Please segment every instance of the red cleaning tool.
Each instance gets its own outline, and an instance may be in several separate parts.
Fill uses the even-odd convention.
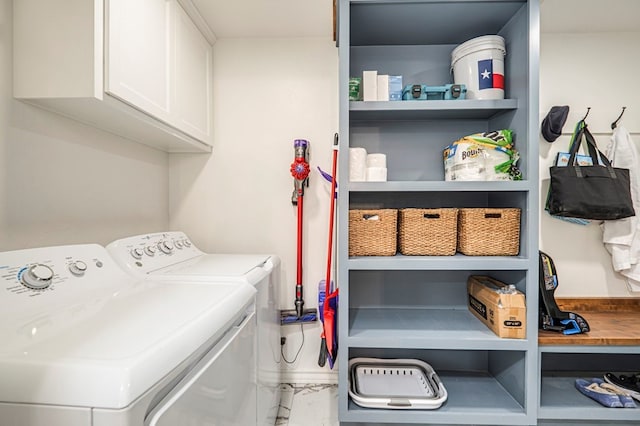
[[[294,189],[292,197],[292,204],[297,205],[297,268],[295,294],[295,305],[296,315],[299,319],[303,316],[304,308],[302,273],[302,252],[303,230],[303,209],[304,187],[308,185],[308,178],[310,170],[309,162],[309,141],[302,139],[296,139],[294,143],[295,157],[290,169],[291,173],[294,178]]]
[[[322,305],[323,330],[321,336],[321,346],[318,365],[322,367],[327,359],[332,369],[337,355],[336,317],[338,289],[332,291],[331,280],[334,225],[337,178],[338,134],[336,133],[334,138],[331,181],[329,223],[328,243],[327,254],[327,264],[325,282],[325,299]]]

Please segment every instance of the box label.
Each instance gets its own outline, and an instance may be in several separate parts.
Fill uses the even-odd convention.
[[[469,295],[469,306],[471,307],[480,315],[486,320],[487,318],[487,312],[486,305],[474,297],[470,294]]]

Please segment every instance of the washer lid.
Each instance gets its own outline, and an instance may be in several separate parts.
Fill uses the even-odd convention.
[[[224,280],[239,281],[247,282],[253,284],[260,280],[272,270],[275,263],[279,262],[278,257],[267,255],[245,254],[204,254],[186,261],[179,263],[151,272],[151,274],[162,278],[179,277],[180,279],[199,280],[209,280],[219,278]]]
[[[178,283],[141,281],[100,293],[82,303],[58,305],[53,309],[36,311],[6,318],[0,324],[0,402],[30,403],[109,408],[122,408],[127,406],[206,343],[210,344],[221,337],[253,301],[255,289],[249,285],[223,284],[213,286],[202,283]]]

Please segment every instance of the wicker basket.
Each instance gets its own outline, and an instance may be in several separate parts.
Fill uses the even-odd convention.
[[[396,254],[397,240],[397,209],[381,209],[379,210],[349,210],[349,256],[392,256]]]
[[[399,210],[399,235],[398,242],[400,252],[405,255],[454,255],[456,251],[457,235],[457,223],[458,209],[452,208],[430,209],[418,209],[410,208]]]
[[[458,221],[458,251],[466,255],[481,256],[516,256],[519,252],[520,220],[520,209],[514,208],[465,208],[459,210]]]

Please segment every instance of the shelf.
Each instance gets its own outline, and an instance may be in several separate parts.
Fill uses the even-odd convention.
[[[347,262],[348,269],[353,270],[527,270],[531,265],[531,260],[525,257],[515,256],[466,256],[461,254],[457,254],[453,256],[407,256],[399,254],[393,256],[372,256],[350,257]]]
[[[477,192],[492,192],[529,191],[537,190],[536,184],[525,180],[520,181],[398,181],[376,182],[349,182],[349,191],[354,192],[424,192],[428,191],[437,192],[462,191]]]
[[[391,410],[362,408],[350,400],[347,411],[340,421],[357,422],[363,422],[415,424],[439,424],[444,423],[491,424],[518,425],[531,423],[524,413],[524,409],[504,388],[495,378],[488,374],[483,373],[460,371],[436,371],[448,392],[448,400],[438,410]]]
[[[407,1],[402,3],[402,7],[398,7],[398,3],[392,0],[373,4],[369,1],[353,1],[350,9],[351,19],[350,46],[388,45],[415,45],[424,44],[427,39],[430,44],[458,44],[482,34],[497,34],[527,2],[523,0],[463,1]]]
[[[528,341],[524,339],[504,339],[497,336],[469,312],[467,308],[463,306],[452,309],[384,308],[364,308],[350,309],[349,316],[350,321],[348,343],[350,347],[401,348],[418,349],[422,348],[435,349],[494,350],[526,350],[528,346]]]
[[[444,119],[487,119],[499,113],[518,109],[518,102],[514,99],[506,99],[502,100],[439,100],[417,101],[374,101],[370,102],[356,101],[349,102],[350,120],[413,120]]]
[[[640,299],[618,298],[578,298],[574,299],[557,299],[557,303],[561,310],[576,312],[585,318],[589,324],[591,331],[585,334],[565,335],[556,332],[546,331],[540,331],[538,339],[541,350],[547,350],[548,345],[563,346],[565,351],[570,352],[579,346],[607,346],[608,348],[616,346],[636,348],[640,347]]]
[[[614,409],[605,407],[580,393],[575,387],[574,383],[576,378],[602,377],[603,372],[594,372],[589,375],[582,373],[575,375],[564,373],[560,376],[545,376],[541,377],[540,406],[538,414],[539,419],[570,420],[579,420],[592,421],[596,420],[607,421],[638,421],[640,414],[637,409]]]

